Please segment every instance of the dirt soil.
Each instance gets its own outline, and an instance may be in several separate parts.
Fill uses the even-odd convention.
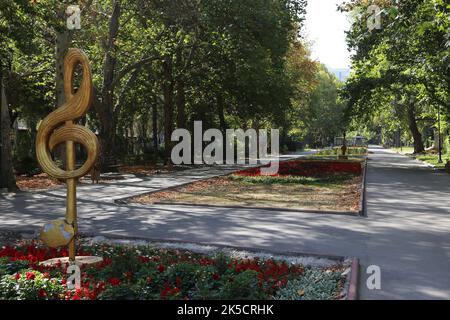
[[[289,184],[250,184],[222,177],[195,182],[188,185],[135,198],[133,202],[144,204],[152,204],[156,202],[169,203],[181,203],[215,205],[223,205],[279,208],[347,211],[358,212],[361,192],[361,177],[351,178],[340,184],[321,185]]]

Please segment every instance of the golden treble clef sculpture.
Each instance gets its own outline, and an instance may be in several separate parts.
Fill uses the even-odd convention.
[[[87,112],[92,102],[93,94],[92,75],[88,58],[80,49],[69,49],[64,61],[64,88],[65,100],[64,104],[44,118],[39,126],[36,139],[36,151],[37,159],[44,172],[57,179],[65,180],[67,185],[66,215],[65,220],[57,220],[45,225],[41,232],[41,238],[49,247],[69,246],[69,260],[73,262],[75,258],[75,237],[77,230],[76,189],[77,179],[88,173],[95,163],[99,152],[99,145],[96,135],[84,126],[74,124],[74,121],[84,116]],[[66,143],[66,170],[59,168],[52,158],[51,153],[54,148],[61,143]],[[87,159],[81,167],[77,169],[75,163],[75,142],[83,145],[87,151]],[[74,93],[74,72],[79,63],[82,68],[82,78],[78,90]]]

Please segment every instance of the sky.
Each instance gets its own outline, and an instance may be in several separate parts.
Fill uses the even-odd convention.
[[[318,60],[323,63],[329,68],[337,69],[350,67],[350,55],[347,49],[344,31],[349,29],[350,25],[345,14],[341,13],[336,10],[336,5],[343,2],[342,0],[309,0],[307,8],[306,25],[305,27],[306,35],[312,45],[312,58]]]

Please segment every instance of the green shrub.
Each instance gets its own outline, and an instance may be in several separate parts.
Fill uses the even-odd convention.
[[[268,299],[259,283],[258,272],[251,270],[247,270],[241,273],[240,273],[234,277],[230,277],[226,283],[225,283],[220,292],[220,299],[227,300],[241,300],[239,299],[251,300]]]
[[[324,270],[316,269],[306,269],[304,275],[299,279],[289,280],[286,286],[278,291],[274,298],[277,300],[323,300],[332,299],[340,284],[343,279],[343,275],[338,272],[328,272]]]
[[[64,295],[65,289],[60,280],[48,277],[50,276],[30,269],[28,270],[24,270],[14,275],[6,275],[0,278],[0,299],[11,300],[38,300],[57,299]]]
[[[14,168],[17,174],[21,175],[25,174],[31,176],[35,174],[39,173],[39,167],[37,161],[33,158],[29,156],[26,156],[15,160]]]
[[[292,176],[252,176],[230,175],[228,178],[229,180],[251,185],[259,184],[260,185],[287,184],[313,185],[320,186],[331,183],[340,184],[355,177],[354,175],[346,174],[337,174],[324,177],[314,177]]]
[[[29,262],[25,260],[22,260],[10,261],[10,263],[8,258],[0,258],[0,277],[7,274],[12,274],[16,273],[21,270],[24,269],[28,268]]]
[[[116,286],[110,286],[106,287],[105,291],[104,291],[98,295],[98,300],[137,300],[142,299],[145,294],[144,290],[141,286],[137,285],[132,285],[128,283],[123,283]]]
[[[193,286],[194,288],[196,281],[197,277],[201,272],[201,267],[187,262],[183,262],[175,265],[169,266],[163,275],[164,279],[168,282],[180,289],[183,295],[186,295]]]
[[[120,253],[112,258],[112,263],[110,267],[109,273],[110,277],[121,277],[127,273],[134,273],[138,270],[139,266],[139,262],[138,257],[134,251],[130,250],[125,250]]]

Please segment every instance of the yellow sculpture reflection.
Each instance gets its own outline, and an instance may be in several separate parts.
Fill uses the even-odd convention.
[[[72,123],[85,115],[91,105],[93,96],[92,76],[88,57],[79,49],[69,49],[64,62],[64,83],[65,103],[45,118],[41,123],[37,132],[36,145],[37,159],[44,172],[55,178],[65,180],[67,185],[66,215],[65,220],[54,221],[44,226],[41,232],[41,238],[48,246],[53,247],[69,245],[69,260],[73,262],[75,258],[75,238],[77,230],[76,189],[77,179],[87,174],[95,163],[99,150],[98,140],[94,133],[83,126]],[[61,143],[66,143],[66,170],[59,168],[52,158],[51,153],[54,148]],[[87,151],[87,159],[81,167],[76,170],[75,159],[75,143],[83,144]],[[79,63],[82,68],[83,76],[78,90],[74,92],[73,78],[75,69]]]

